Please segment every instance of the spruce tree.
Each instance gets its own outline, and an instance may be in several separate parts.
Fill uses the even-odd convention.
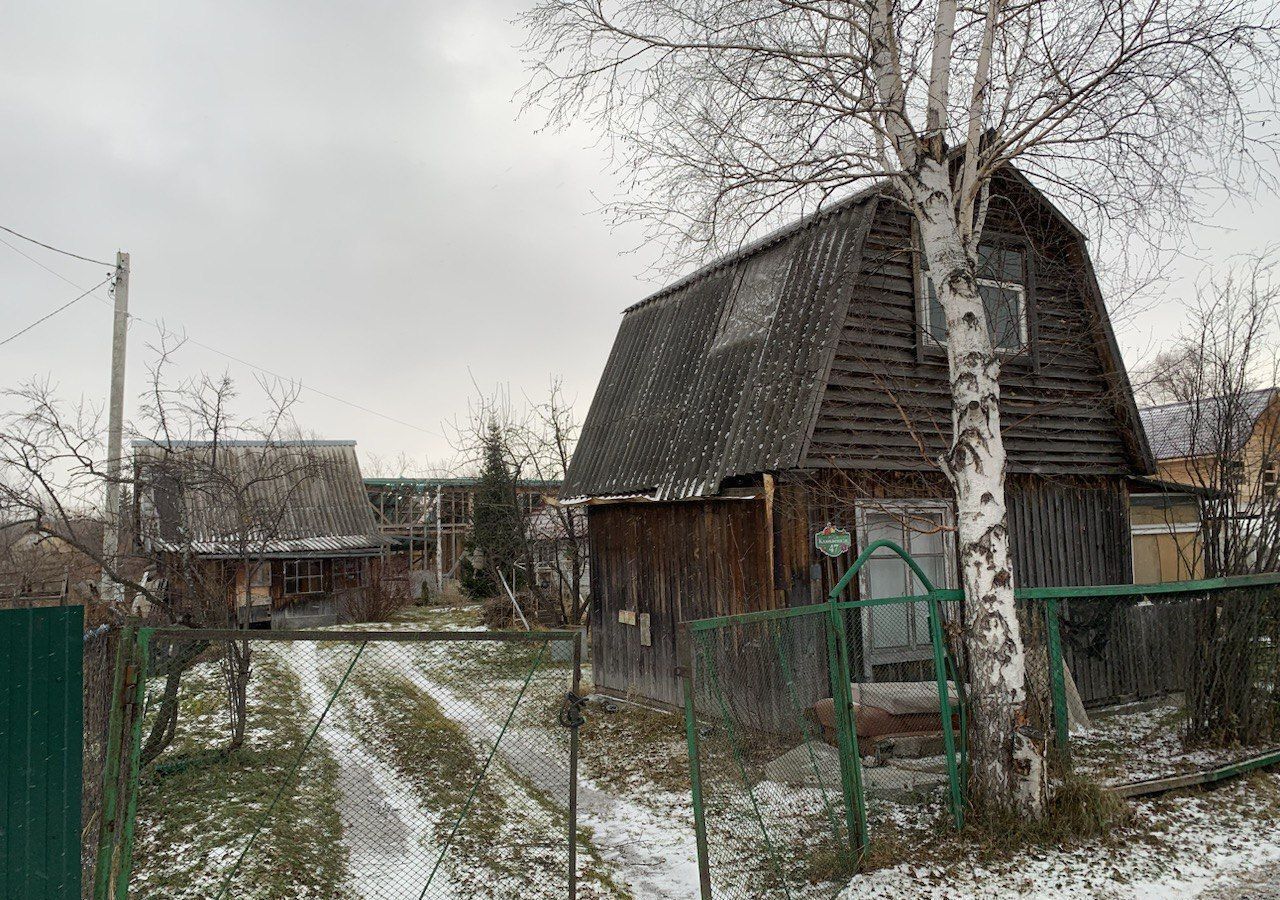
[[[504,435],[496,422],[491,422],[483,439],[483,462],[474,497],[473,524],[473,544],[483,559],[483,569],[494,578],[495,585],[500,583],[496,577],[500,571],[510,584],[512,570],[519,558],[522,542],[522,527],[517,500],[515,478],[507,462]]]

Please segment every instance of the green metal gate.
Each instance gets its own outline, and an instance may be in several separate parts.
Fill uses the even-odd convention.
[[[903,826],[932,833],[940,816],[959,829],[963,822],[964,702],[945,641],[944,622],[955,615],[946,608],[953,592],[938,591],[906,552],[889,540],[872,543],[830,593],[828,603],[682,623],[681,666],[702,898],[782,898],[835,897],[863,863],[872,846]],[[863,656],[866,623],[874,611],[879,627],[928,634],[933,653],[905,668],[900,682],[867,678]],[[872,554],[883,547],[899,554],[920,580],[925,594],[848,602],[839,598]],[[902,718],[924,734],[910,735],[917,757],[929,757],[919,768],[880,764],[888,751],[863,711],[883,709],[918,709]],[[918,748],[935,739],[938,745],[922,754]]]
[[[82,766],[82,669],[83,607],[80,606],[0,610],[0,789],[0,897],[9,900],[80,900],[80,846]]]
[[[597,854],[577,829],[578,684],[582,634],[570,630],[521,632],[330,629],[279,632],[141,627],[126,631],[116,675],[104,791],[104,813],[94,900],[281,897],[374,898],[381,900],[450,900],[462,896],[499,900],[559,900],[576,897],[579,875],[592,890]],[[168,728],[170,737],[150,756],[147,748]]]

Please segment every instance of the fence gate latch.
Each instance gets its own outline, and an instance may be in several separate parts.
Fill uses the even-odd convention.
[[[587,699],[585,696],[579,696],[571,691],[566,693],[558,717],[560,726],[567,728],[576,729],[586,722],[581,710]]]

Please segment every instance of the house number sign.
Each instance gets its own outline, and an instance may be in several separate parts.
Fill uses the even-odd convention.
[[[830,557],[838,557],[848,552],[852,545],[851,533],[846,529],[839,528],[831,524],[827,524],[825,528],[815,534],[815,546],[818,551]]]

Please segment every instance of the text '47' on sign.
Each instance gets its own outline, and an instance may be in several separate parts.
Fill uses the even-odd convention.
[[[815,535],[815,545],[818,551],[830,557],[838,557],[850,550],[852,543],[851,533],[847,530],[835,527],[834,525],[829,524]]]

